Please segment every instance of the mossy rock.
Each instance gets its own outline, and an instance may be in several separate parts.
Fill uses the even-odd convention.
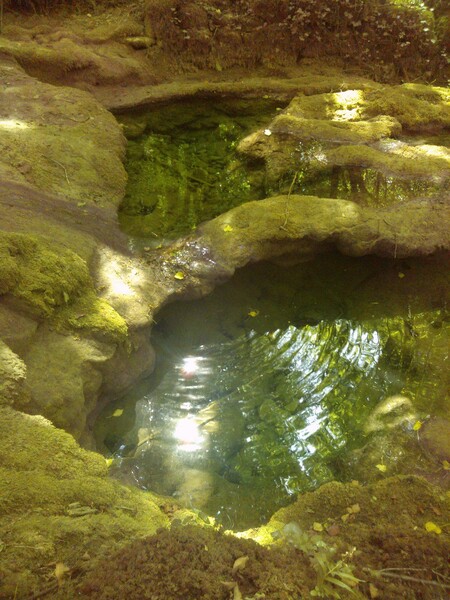
[[[20,394],[24,394],[23,386],[26,374],[26,367],[22,360],[5,344],[0,339],[0,406],[5,405],[11,405]]]
[[[23,303],[27,310],[39,318],[53,319],[54,325],[61,329],[66,328],[100,333],[113,340],[123,341],[127,335],[127,326],[123,318],[105,301],[96,296],[87,264],[79,255],[70,250],[52,243],[42,236],[0,232],[0,294],[10,294]]]
[[[405,84],[400,86],[378,86],[371,89],[354,89],[337,92],[307,96],[299,96],[293,100],[287,110],[288,114],[310,120],[331,120],[335,122],[344,122],[355,123],[361,120],[377,118],[381,116],[389,116],[394,119],[404,128],[409,130],[432,129],[440,129],[450,126],[450,94],[446,88],[416,84]]]
[[[0,585],[0,598],[24,598],[48,586],[48,578],[54,578],[54,567],[48,567],[49,563],[62,562],[70,568],[86,564],[86,553],[92,559],[126,543],[131,539],[151,534],[169,522],[159,507],[162,501],[147,493],[124,487],[107,477],[107,463],[100,455],[81,449],[70,435],[56,428],[43,417],[26,415],[4,407],[0,412],[0,433],[2,440],[0,451],[1,474],[0,511],[0,538],[1,542],[0,567],[2,578]]]
[[[312,169],[321,169],[335,166],[348,167],[360,167],[373,169],[385,175],[391,175],[402,178],[414,179],[418,178],[429,179],[444,179],[450,175],[450,152],[441,147],[424,145],[420,146],[409,146],[400,142],[388,144],[384,148],[382,144],[378,147],[347,145],[342,145],[335,149],[326,150],[320,160],[313,160],[311,165]]]

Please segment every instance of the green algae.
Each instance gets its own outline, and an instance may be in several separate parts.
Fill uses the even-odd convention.
[[[54,326],[63,329],[82,330],[100,333],[112,339],[120,341],[127,336],[127,326],[123,318],[105,301],[96,296],[87,264],[79,255],[70,250],[50,242],[45,237],[11,233],[1,233],[0,238],[0,294],[10,294],[23,303],[31,313],[41,318],[51,319]]]
[[[131,235],[151,237],[176,237],[189,232],[201,222],[212,218],[236,205],[258,196],[244,168],[236,161],[235,151],[237,140],[251,128],[261,124],[275,109],[273,102],[267,100],[253,101],[224,100],[207,103],[203,101],[176,103],[133,118],[129,116],[124,118],[125,132],[134,130],[137,121],[137,132],[144,128],[147,132],[129,142],[127,165],[129,180],[126,196],[121,206],[119,215],[122,228]]]

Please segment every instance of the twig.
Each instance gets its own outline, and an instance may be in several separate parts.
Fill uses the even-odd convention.
[[[402,580],[425,584],[426,585],[430,585],[446,589],[450,589],[450,585],[445,584],[432,580],[428,580],[392,572],[385,570],[380,571],[372,571],[373,574],[378,575],[382,577],[402,579]]]
[[[46,156],[45,157],[46,159],[56,164],[61,167],[64,171],[65,177],[68,184],[70,185],[70,182],[68,176],[67,171],[64,165],[58,161],[50,157]]]

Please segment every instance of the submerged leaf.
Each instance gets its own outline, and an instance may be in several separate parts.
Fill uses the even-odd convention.
[[[123,414],[124,410],[122,409],[117,409],[113,412],[112,417],[119,417]]]

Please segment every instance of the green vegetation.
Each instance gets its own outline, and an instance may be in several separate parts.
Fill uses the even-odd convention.
[[[127,334],[127,326],[122,317],[107,303],[96,296],[93,285],[86,262],[72,251],[54,244],[42,237],[10,233],[0,233],[0,294],[11,294],[25,305],[27,309],[39,318],[48,318],[58,328],[81,329],[97,332],[118,341],[123,340]]]

